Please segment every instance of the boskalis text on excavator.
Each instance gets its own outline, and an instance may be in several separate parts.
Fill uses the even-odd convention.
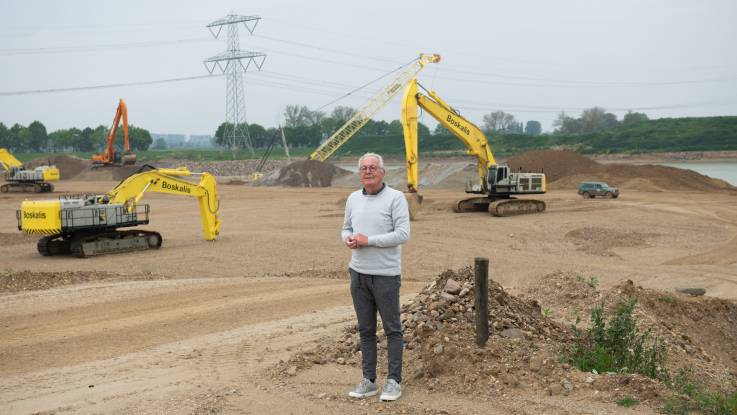
[[[52,192],[54,188],[50,181],[56,181],[60,179],[60,174],[59,170],[56,166],[48,165],[39,166],[34,169],[28,169],[5,148],[0,148],[0,165],[5,172],[5,180],[7,183],[0,185],[0,191],[4,193],[11,192],[31,192],[35,193]]]
[[[148,249],[158,249],[162,243],[162,235],[154,231],[119,229],[149,224],[149,204],[137,204],[147,191],[197,198],[205,241],[212,241],[217,238],[221,224],[218,213],[219,207],[215,177],[208,173],[192,173],[184,167],[176,169],[153,169],[136,173],[123,180],[111,191],[102,195],[88,195],[61,198],[56,200],[25,200],[16,214],[19,229],[25,233],[46,235],[37,242],[38,252],[43,256],[70,254],[80,257]],[[201,180],[197,183],[185,180],[181,177],[199,175]]]
[[[477,160],[478,180],[469,182],[466,187],[466,193],[481,194],[485,196],[468,198],[460,201],[455,206],[455,212],[486,211],[495,216],[507,216],[543,212],[546,206],[544,201],[529,199],[516,199],[517,195],[541,194],[546,192],[546,179],[544,173],[511,172],[508,166],[496,163],[487,138],[478,127],[463,117],[433,91],[426,91],[429,96],[418,91],[418,82],[414,79],[408,84],[403,98],[402,117],[404,132],[407,168],[408,192],[418,195],[419,190],[418,167],[418,107],[423,109],[456,137],[466,145],[468,154],[475,156]],[[418,205],[421,201],[420,197],[410,199],[410,204]]]
[[[136,155],[131,152],[129,139],[127,107],[123,99],[120,99],[112,125],[107,134],[104,151],[100,154],[96,154],[92,156],[93,167],[128,165],[134,165],[136,161]],[[124,153],[122,154],[115,150],[114,143],[122,120],[122,127],[124,143]]]

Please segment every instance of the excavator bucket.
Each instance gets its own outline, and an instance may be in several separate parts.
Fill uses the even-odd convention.
[[[125,156],[124,154],[122,161],[123,165],[131,165],[135,164],[136,160],[136,155],[134,154],[126,154]]]
[[[423,200],[423,196],[415,192],[405,192],[404,194],[408,204],[408,208],[410,217],[410,221],[416,220],[420,213],[421,207]]]

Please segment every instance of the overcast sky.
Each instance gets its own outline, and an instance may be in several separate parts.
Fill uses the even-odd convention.
[[[481,126],[483,115],[500,109],[513,114],[519,121],[538,120],[548,132],[560,110],[577,117],[583,109],[598,105],[621,117],[629,109],[647,113],[650,118],[737,114],[737,0],[488,1],[380,0],[353,2],[348,0],[174,1],[131,0],[123,2],[67,0],[2,0],[0,6],[0,121],[8,126],[40,120],[49,130],[110,124],[119,98],[127,100],[130,123],[157,133],[212,134],[225,117],[225,77],[205,77],[204,59],[226,51],[225,35],[216,41],[204,26],[230,13],[262,17],[252,36],[241,26],[240,49],[268,54],[262,71],[245,74],[247,121],[270,127],[282,122],[284,107],[291,103],[318,109],[348,92],[403,65],[420,53],[440,53],[442,61],[421,71],[419,81],[436,92],[468,118]],[[391,78],[386,78],[324,109],[328,114],[335,105],[360,107]],[[398,96],[376,118],[391,120],[400,118],[401,108]],[[420,121],[432,126],[436,125],[426,114]],[[195,79],[173,82],[151,83],[191,77]],[[76,90],[60,92],[46,91],[71,88]]]

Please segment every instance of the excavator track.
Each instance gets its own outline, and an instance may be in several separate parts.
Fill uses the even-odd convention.
[[[489,206],[493,202],[487,197],[475,197],[467,199],[461,200],[455,205],[453,209],[455,213],[482,212],[487,211]]]
[[[127,231],[111,231],[99,234],[89,235],[76,235],[71,238],[70,243],[70,253],[78,257],[83,258],[98,255],[127,252],[151,249],[159,249],[162,243],[162,238],[159,232],[135,230]]]
[[[39,253],[43,256],[48,256],[70,254],[70,243],[68,239],[56,239],[61,237],[58,235],[53,235],[41,238],[37,243],[37,249]]]
[[[544,212],[546,208],[545,202],[539,200],[525,199],[503,199],[493,202],[488,206],[488,210],[491,215],[499,217],[517,216],[518,215],[540,213]]]
[[[5,193],[15,192],[24,193],[39,193],[52,192],[54,188],[52,184],[43,182],[39,183],[17,182],[10,182],[12,183],[7,183],[0,186],[0,192]]]
[[[492,215],[498,217],[504,217],[545,212],[546,207],[545,202],[539,200],[525,199],[516,199],[514,198],[493,200],[487,197],[475,197],[473,198],[465,199],[458,202],[454,208],[455,213],[480,212],[487,211]]]

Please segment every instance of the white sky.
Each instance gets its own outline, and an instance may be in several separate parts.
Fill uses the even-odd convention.
[[[598,105],[621,117],[629,109],[647,113],[650,118],[737,114],[737,0],[493,1],[378,0],[354,2],[348,0],[174,1],[129,0],[121,3],[96,0],[3,0],[0,6],[0,121],[8,126],[40,120],[50,130],[111,124],[118,98],[127,100],[130,123],[158,133],[212,134],[225,117],[225,77],[150,84],[145,82],[207,75],[203,60],[226,50],[225,33],[216,41],[204,26],[231,13],[262,17],[252,37],[241,26],[240,49],[268,54],[262,71],[245,74],[247,121],[270,127],[282,122],[284,106],[297,103],[315,109],[425,53],[440,53],[442,61],[421,71],[419,80],[473,121],[482,126],[482,116],[499,109],[511,113],[520,121],[540,120],[545,131],[552,131],[552,121],[561,110],[578,117],[582,109]],[[328,114],[335,105],[360,107],[390,79],[385,78],[362,92],[324,108]],[[400,119],[400,102],[397,96],[376,118],[388,120]],[[138,85],[46,93],[16,93],[21,92],[106,85],[123,83]],[[436,123],[426,114],[421,121],[433,127]]]

